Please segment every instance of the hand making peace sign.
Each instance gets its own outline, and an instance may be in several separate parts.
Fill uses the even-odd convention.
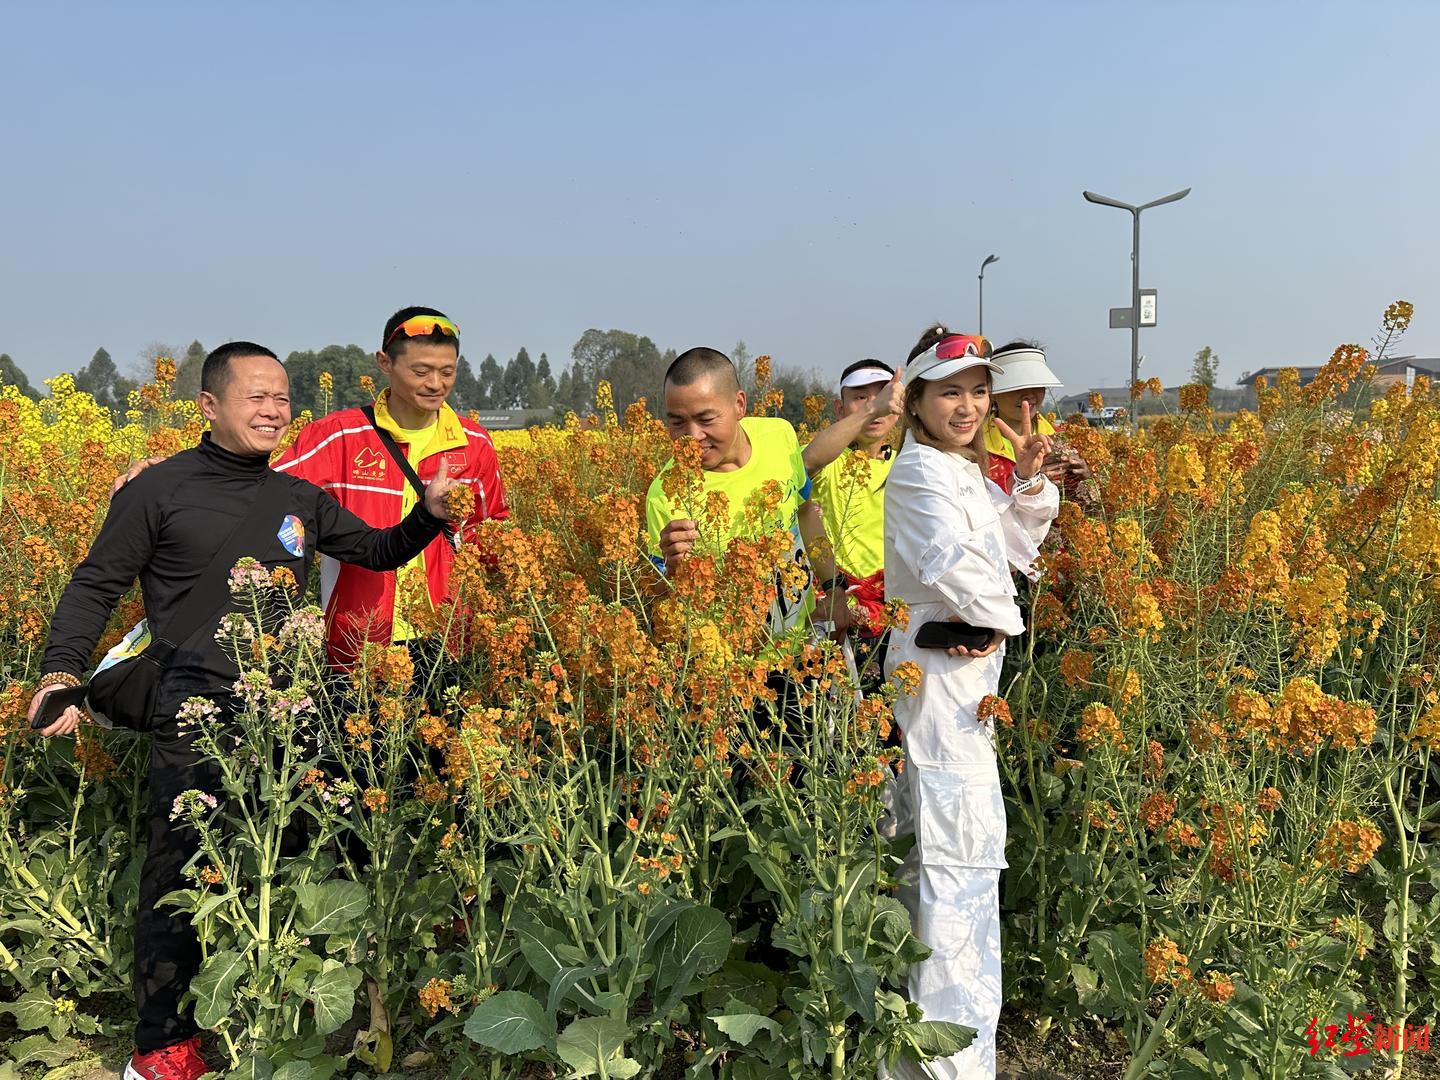
[[[1021,425],[1018,433],[996,414],[994,420],[997,427],[1013,446],[1015,458],[1015,473],[1017,481],[1032,479],[1040,469],[1045,456],[1051,448],[1051,439],[1047,436],[1034,433],[1029,401],[1021,403]]]

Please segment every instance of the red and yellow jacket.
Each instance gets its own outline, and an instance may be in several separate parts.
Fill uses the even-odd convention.
[[[409,482],[359,407],[333,412],[303,427],[294,443],[271,464],[273,469],[308,480],[329,493],[373,528],[399,524]],[[329,653],[332,663],[343,668],[352,665],[365,641],[391,643],[394,635],[396,573],[371,571],[326,559],[322,568],[322,600],[326,609]],[[509,517],[493,442],[483,427],[458,415],[448,404],[443,406],[425,458],[413,465],[423,483],[435,478],[443,453],[451,477],[474,488],[475,512],[458,527],[462,542],[470,540],[479,521]],[[438,605],[446,599],[455,550],[449,537],[442,534],[422,552],[430,603]],[[376,422],[390,432],[404,452],[407,446],[387,407],[388,389],[375,403]]]

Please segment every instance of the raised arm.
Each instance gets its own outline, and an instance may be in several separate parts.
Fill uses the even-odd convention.
[[[842,454],[855,441],[870,422],[891,415],[899,416],[903,411],[904,388],[903,383],[903,368],[897,370],[888,384],[871,402],[869,409],[858,411],[839,420],[818,432],[804,448],[802,454],[807,474],[812,477]]]
[[[428,484],[425,496],[398,525],[382,529],[373,528],[337,502],[329,493],[309,485],[313,493],[317,530],[316,549],[340,561],[354,564],[372,570],[392,570],[404,565],[421,553],[453,517],[446,497],[454,485],[442,461],[439,475]]]

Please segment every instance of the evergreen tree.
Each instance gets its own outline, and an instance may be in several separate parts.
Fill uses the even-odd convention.
[[[107,368],[111,371],[115,371],[113,360],[107,350],[102,346],[95,353],[87,366],[74,373],[74,383],[77,391],[91,394],[99,402],[101,393],[97,376]],[[108,392],[108,383],[104,389]]]
[[[206,349],[198,340],[194,340],[187,348],[183,357],[178,361],[176,378],[172,390],[172,399],[177,400],[194,400],[199,393],[204,360],[206,355]]]
[[[0,383],[7,385],[14,385],[24,396],[37,401],[41,395],[34,389],[25,373],[19,368],[8,354],[0,353]]]
[[[451,394],[451,406],[462,414],[468,410],[480,408],[480,395],[478,381],[467,359],[462,354],[457,361],[455,384]]]
[[[507,364],[504,375],[504,408],[526,408],[531,406],[530,397],[531,386],[536,376],[536,368],[526,349],[522,346],[515,357]]]
[[[503,392],[503,371],[493,355],[488,353],[480,367],[477,377],[480,401],[476,407],[482,409],[490,409],[498,407],[497,400]]]
[[[121,376],[111,356],[105,348],[101,347],[96,351],[88,365],[75,374],[76,389],[90,394],[98,404],[108,408],[117,414],[123,414],[128,407],[128,394],[137,387],[134,381]]]
[[[557,389],[556,382],[551,372],[548,356],[542,352],[536,371],[535,378],[532,382],[529,395],[529,407],[535,409],[550,409],[555,402]]]
[[[568,368],[562,372],[556,385],[556,390],[552,404],[558,410],[567,410],[574,407],[570,404],[573,396],[572,377]]]

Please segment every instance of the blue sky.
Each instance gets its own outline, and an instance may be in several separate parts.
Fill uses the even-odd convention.
[[[1178,383],[1203,344],[1220,353],[1222,383],[1265,364],[1317,362],[1341,341],[1368,341],[1390,299],[1414,300],[1418,317],[1403,351],[1440,354],[1440,272],[1437,267],[1440,84],[1432,61],[1440,17],[1436,5],[1192,4],[736,4],[457,4],[33,5],[10,12],[0,73],[4,241],[0,264],[0,345],[35,379],[83,365],[102,343],[125,369],[149,343],[256,339],[284,352],[352,341],[374,348],[385,316],[404,303],[434,303],[457,318],[471,359],[527,348],[561,362],[588,326],[646,332],[663,347],[735,344],[832,375],[859,356],[901,357],[928,320],[974,325],[977,266],[987,253],[985,329],[991,338],[1040,337],[1069,387],[1121,383],[1128,373],[1129,333],[1107,329],[1107,308],[1129,301],[1129,215],[1083,202],[1085,187],[1136,203],[1191,185],[1190,198],[1144,215],[1141,285],[1159,289],[1159,327],[1142,333],[1143,373]]]

